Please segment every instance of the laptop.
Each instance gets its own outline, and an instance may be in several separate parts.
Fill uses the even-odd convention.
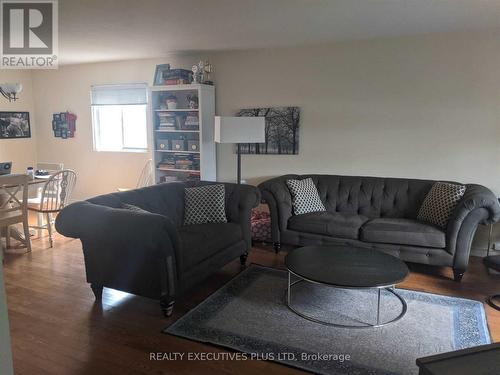
[[[11,173],[12,166],[12,162],[0,162],[0,175],[7,175]]]

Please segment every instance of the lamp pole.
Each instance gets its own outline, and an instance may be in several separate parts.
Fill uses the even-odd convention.
[[[241,184],[241,145],[239,142],[237,145],[237,184]]]

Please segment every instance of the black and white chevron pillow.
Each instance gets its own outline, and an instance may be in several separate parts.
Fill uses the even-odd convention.
[[[221,184],[216,184],[214,185],[207,185],[184,189],[185,197],[185,208],[184,225],[188,225],[210,223],[226,223],[227,221],[225,210],[225,187]]]
[[[317,189],[312,179],[310,178],[299,180],[287,180],[286,182],[292,196],[292,206],[294,215],[298,215],[313,212],[327,211],[326,210],[321,200]]]
[[[466,186],[462,185],[440,182],[436,182],[431,188],[424,200],[419,210],[417,219],[423,221],[433,224],[442,228],[446,228],[450,217],[454,209],[463,196],[466,190]]]

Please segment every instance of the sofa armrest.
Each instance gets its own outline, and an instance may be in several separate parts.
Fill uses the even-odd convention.
[[[474,235],[479,224],[488,224],[497,222],[500,218],[500,205],[497,198],[492,191],[483,186],[469,183],[466,187],[466,192],[453,211],[448,223],[446,233],[447,241],[447,249],[450,253],[455,255],[455,264],[454,268],[459,269],[464,271],[467,266],[471,243]]]
[[[76,202],[64,208],[56,218],[56,228],[59,233],[69,237],[81,239],[84,250],[87,278],[88,282],[117,289],[152,298],[157,298],[167,294],[173,297],[177,290],[178,272],[182,269],[177,230],[170,219],[162,215],[117,208],[113,208],[88,202]]]
[[[280,242],[280,232],[287,229],[288,221],[292,215],[292,198],[289,190],[285,182],[290,179],[297,179],[299,175],[286,175],[271,179],[262,183],[258,186],[262,194],[263,198],[269,206],[271,215],[272,239],[274,243]]]
[[[231,222],[238,223],[242,229],[244,239],[247,244],[247,250],[251,248],[251,215],[252,209],[259,205],[261,197],[260,192],[256,187],[249,185],[227,184],[225,184],[226,196],[226,212],[228,221]]]

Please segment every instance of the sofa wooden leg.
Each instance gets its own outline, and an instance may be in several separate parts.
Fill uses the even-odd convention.
[[[92,283],[91,286],[91,288],[95,296],[96,301],[100,301],[102,300],[103,286],[98,284]]]
[[[249,253],[247,252],[246,252],[240,256],[240,264],[243,266],[245,266]]]
[[[464,274],[464,271],[459,270],[455,270],[454,268],[453,272],[454,276],[454,280],[457,282],[461,282],[462,278]]]
[[[172,315],[174,307],[175,301],[175,300],[167,296],[163,296],[160,300],[160,305],[163,313],[165,317],[169,317]]]
[[[273,243],[273,247],[274,249],[276,254],[278,254],[280,251],[281,247],[281,243],[279,242],[275,242]]]

